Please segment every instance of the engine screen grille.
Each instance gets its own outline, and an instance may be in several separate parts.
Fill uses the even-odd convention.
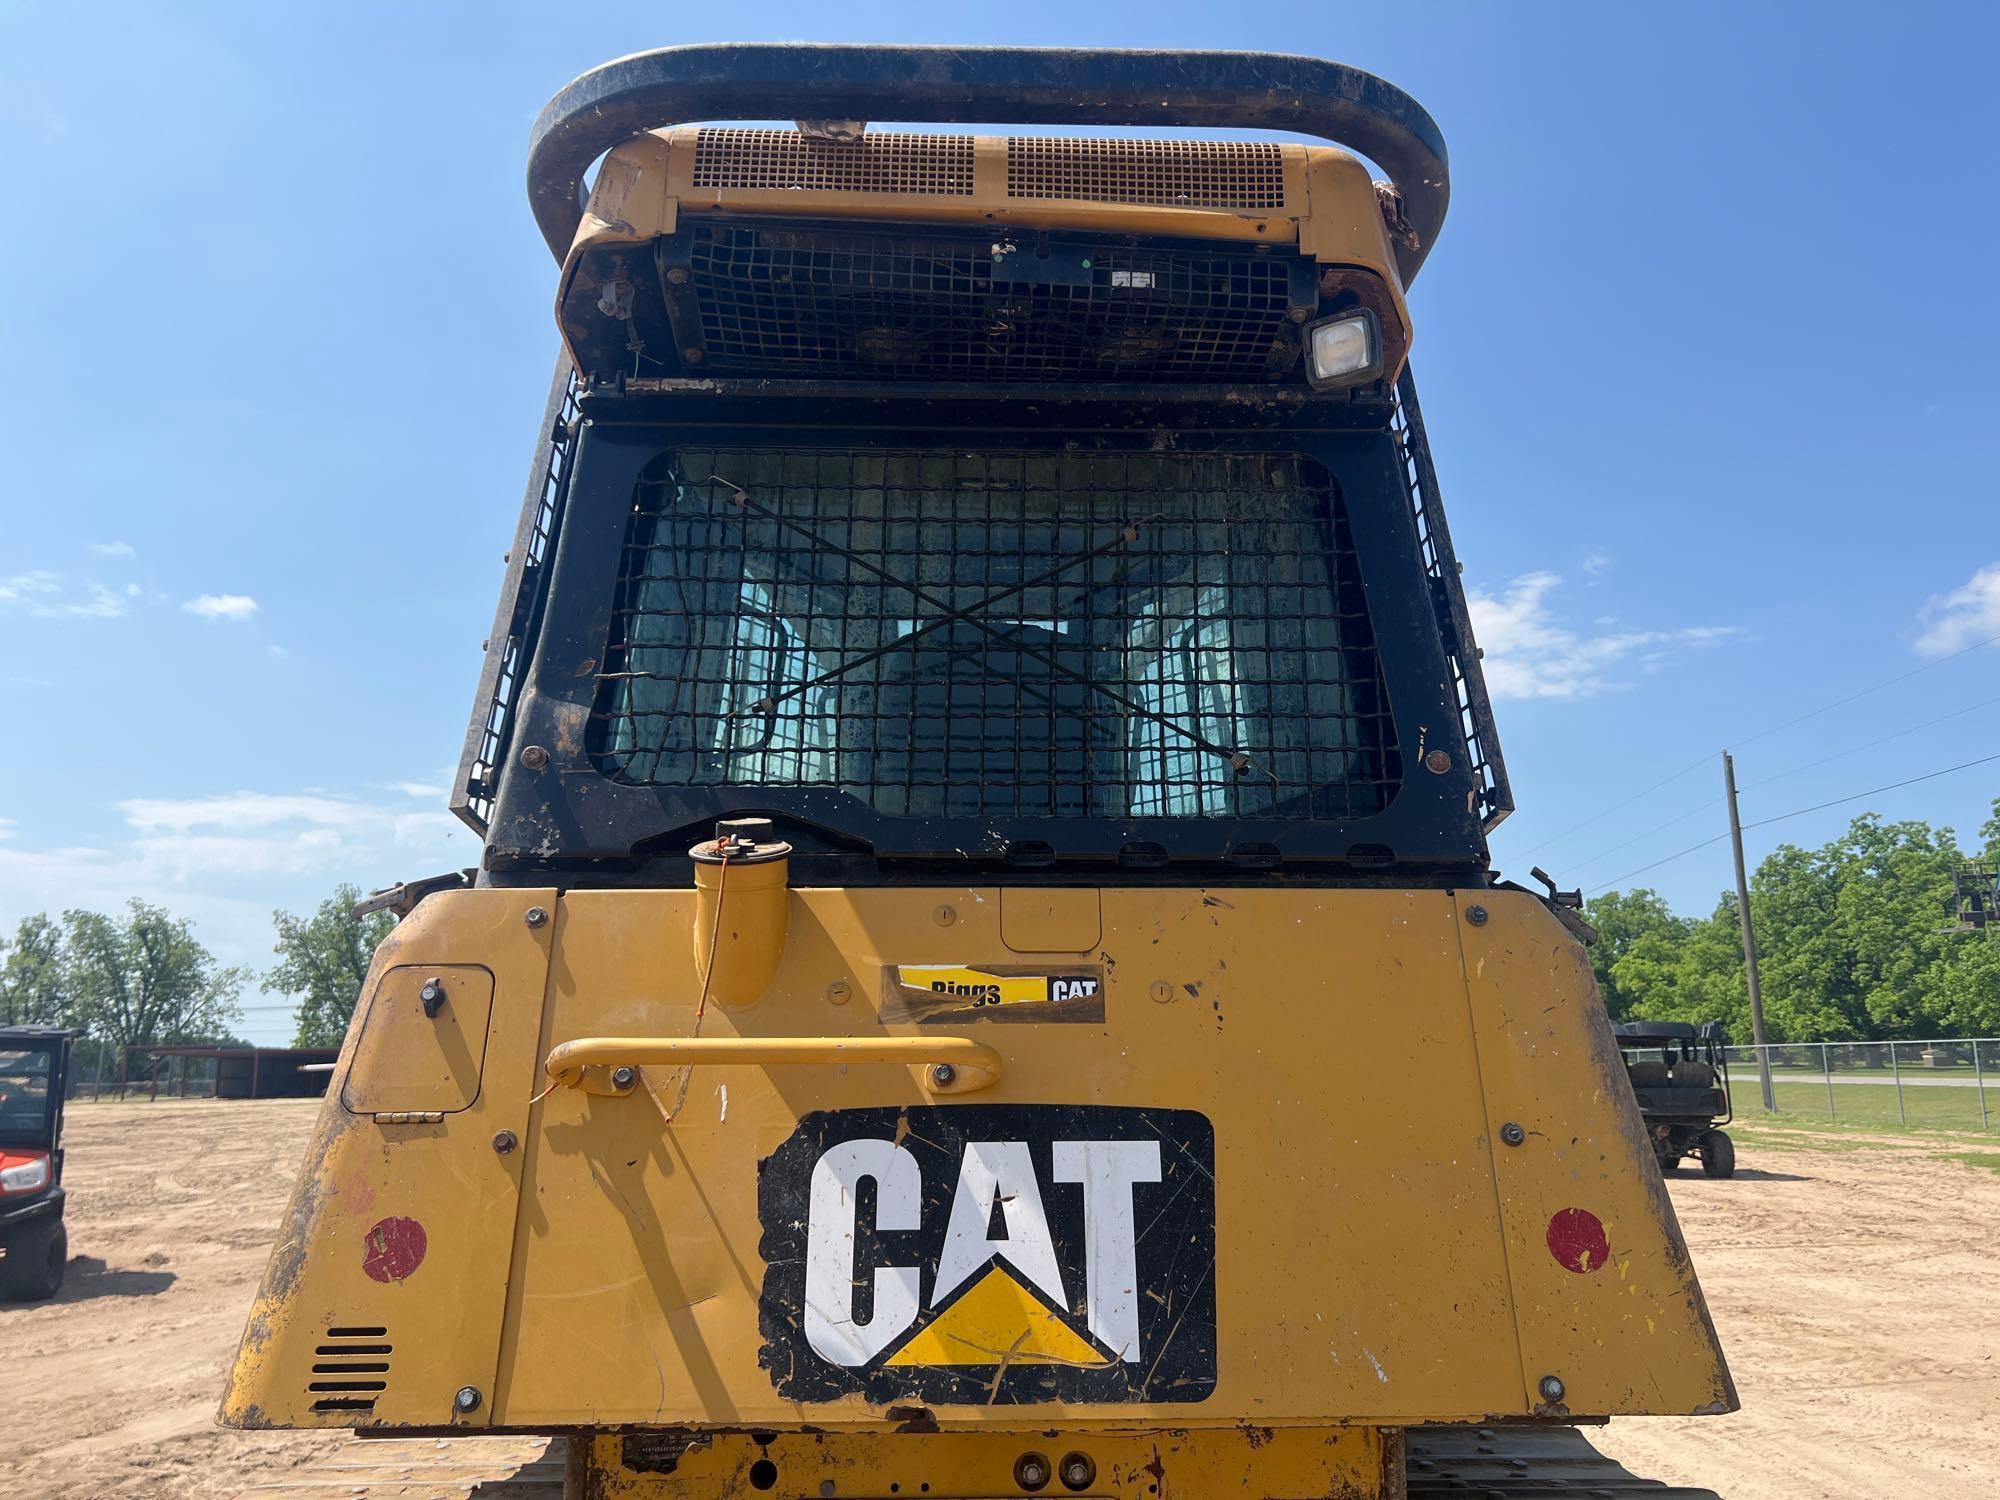
[[[890,816],[1353,818],[1382,810],[1401,778],[1388,702],[1339,495],[1324,469],[1296,456],[691,449],[659,459],[640,482],[593,719],[592,746],[603,772],[632,785],[833,787]]]
[[[1297,367],[1301,345],[1289,314],[1293,296],[1291,257],[1238,252],[1098,246],[1039,258],[1034,244],[1000,239],[930,239],[737,225],[699,225],[688,246],[705,372],[728,374],[966,379],[1225,382],[1265,382]]]
[[[1280,210],[1286,207],[1282,151],[1276,143],[1011,137],[1008,141],[1007,195],[1011,198],[1039,198],[1230,210]]]
[[[696,139],[692,184],[695,188],[831,191],[937,196],[970,196],[973,192],[974,141],[969,135],[873,134],[851,143],[812,139],[794,130],[702,129]]]

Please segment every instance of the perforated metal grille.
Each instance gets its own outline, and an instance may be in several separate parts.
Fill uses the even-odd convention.
[[[1300,348],[1290,309],[1290,258],[1240,252],[1100,246],[1041,258],[1033,244],[984,237],[931,239],[757,226],[704,224],[694,227],[688,250],[706,372],[741,374],[959,379],[1227,382],[1267,381],[1297,367]]]
[[[497,768],[509,737],[530,620],[541,598],[547,575],[548,549],[566,496],[577,413],[577,384],[573,371],[562,379],[559,393],[553,393],[529,494],[508,560],[511,586],[486,645],[487,659],[451,803],[453,812],[478,833],[486,832],[497,790]]]
[[[1279,210],[1286,207],[1282,151],[1276,143],[1009,137],[1007,196],[1235,210]]]
[[[703,129],[697,133],[692,181],[695,188],[837,191],[930,196],[970,196],[973,191],[973,138],[969,136],[916,134],[870,134],[853,143],[813,139],[793,130]]]
[[[1460,570],[1442,508],[1413,375],[1407,364],[1396,386],[1397,402],[1393,425],[1400,453],[1406,493],[1413,508],[1426,571],[1443,611],[1442,627],[1460,722],[1476,784],[1483,826],[1489,833],[1515,809],[1513,799],[1459,575]]]
[[[593,723],[593,748],[605,773],[632,784],[835,787],[887,814],[913,816],[1346,818],[1380,811],[1401,780],[1393,726],[1341,502],[1326,471],[1294,455],[687,450],[658,461],[639,485]]]

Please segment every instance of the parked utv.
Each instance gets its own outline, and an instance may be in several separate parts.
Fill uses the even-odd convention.
[[[54,1296],[62,1285],[68,1254],[64,1214],[62,1119],[73,1032],[49,1027],[0,1027],[0,1300],[39,1300]]]
[[[1732,1116],[1723,1036],[1719,1024],[1632,1020],[1612,1027],[1626,1061],[1628,1074],[1662,1172],[1675,1172],[1684,1158],[1696,1157],[1709,1177],[1730,1178],[1735,1170],[1733,1142],[1719,1126],[1730,1123]]]

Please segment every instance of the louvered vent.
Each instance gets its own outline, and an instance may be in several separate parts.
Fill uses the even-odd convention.
[[[713,189],[838,191],[929,196],[972,196],[974,144],[971,136],[915,134],[871,134],[854,143],[810,139],[796,130],[702,129],[697,135],[692,186]]]
[[[328,1328],[324,1339],[316,1348],[308,1392],[314,1396],[313,1412],[370,1413],[386,1388],[392,1350],[386,1327],[339,1326]]]
[[[1283,155],[1276,143],[1009,137],[1007,197],[1122,203],[1205,209],[1276,210],[1285,208]]]

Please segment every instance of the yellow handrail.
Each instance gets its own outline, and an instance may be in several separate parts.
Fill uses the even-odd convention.
[[[991,1086],[1001,1074],[1001,1057],[990,1045],[962,1036],[888,1036],[880,1037],[727,1037],[723,1038],[583,1037],[559,1044],[550,1052],[545,1065],[549,1077],[560,1085],[579,1086],[588,1067],[727,1065],[751,1066],[862,1063],[894,1063],[931,1066],[926,1080],[934,1092],[961,1092]]]

